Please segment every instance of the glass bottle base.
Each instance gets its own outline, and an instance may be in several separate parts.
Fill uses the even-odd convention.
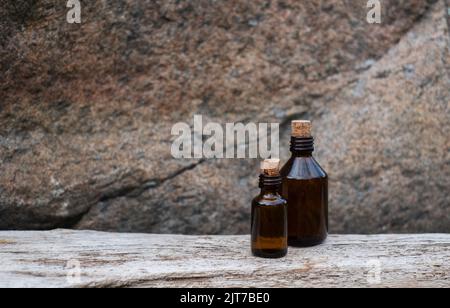
[[[281,258],[285,257],[287,254],[287,249],[283,250],[275,250],[267,249],[265,250],[252,250],[252,252],[253,256],[263,258],[273,258],[271,259]]]
[[[288,245],[292,247],[300,247],[298,248],[305,247],[312,247],[317,246],[324,243],[326,241],[326,237],[324,238],[311,238],[307,239],[289,238],[288,241]]]

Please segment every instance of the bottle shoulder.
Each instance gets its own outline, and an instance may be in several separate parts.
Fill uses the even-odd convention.
[[[287,201],[280,195],[260,195],[256,197],[255,197],[252,202],[254,206],[279,206],[286,205]]]
[[[291,179],[328,179],[328,175],[325,171],[316,160],[313,156],[303,157],[297,157],[295,156],[290,158],[290,159],[281,170],[281,175],[286,178]]]

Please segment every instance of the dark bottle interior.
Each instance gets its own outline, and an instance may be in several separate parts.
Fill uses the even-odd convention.
[[[308,138],[302,138],[292,137],[291,146],[292,156],[286,164],[281,170],[281,174],[283,178],[283,183],[282,196],[289,201],[288,212],[288,242],[290,246],[299,247],[305,247],[314,246],[320,244],[326,240],[328,233],[328,177],[326,173],[312,156],[314,148],[314,140],[312,137]]]
[[[256,256],[266,258],[280,258],[285,256],[288,250],[287,235],[287,202],[281,197],[280,193],[282,180],[280,176],[272,177],[261,175],[260,182],[261,194],[254,199],[252,203],[252,222],[251,226],[252,242],[252,253]]]

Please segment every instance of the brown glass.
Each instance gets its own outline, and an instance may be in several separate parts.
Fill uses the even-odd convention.
[[[320,244],[326,240],[328,233],[328,177],[326,173],[312,156],[314,148],[314,142],[313,138],[297,138],[293,137],[291,143],[291,148],[292,156],[286,164],[281,170],[281,174],[283,178],[283,183],[282,196],[289,201],[288,212],[288,242],[290,246],[299,247],[308,247]]]
[[[260,180],[261,194],[252,201],[251,236],[252,252],[254,256],[266,258],[280,258],[286,256],[288,250],[287,233],[287,202],[280,196],[281,186],[281,177],[270,177],[262,175]]]

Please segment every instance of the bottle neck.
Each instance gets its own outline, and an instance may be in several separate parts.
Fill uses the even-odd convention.
[[[263,175],[260,175],[259,187],[261,188],[261,195],[267,195],[271,194],[276,195],[280,193],[281,189],[282,181],[282,177],[280,176],[270,176],[262,174]]]
[[[314,139],[313,137],[303,138],[291,136],[291,143],[290,150],[294,157],[311,157],[313,152],[314,152]]]

